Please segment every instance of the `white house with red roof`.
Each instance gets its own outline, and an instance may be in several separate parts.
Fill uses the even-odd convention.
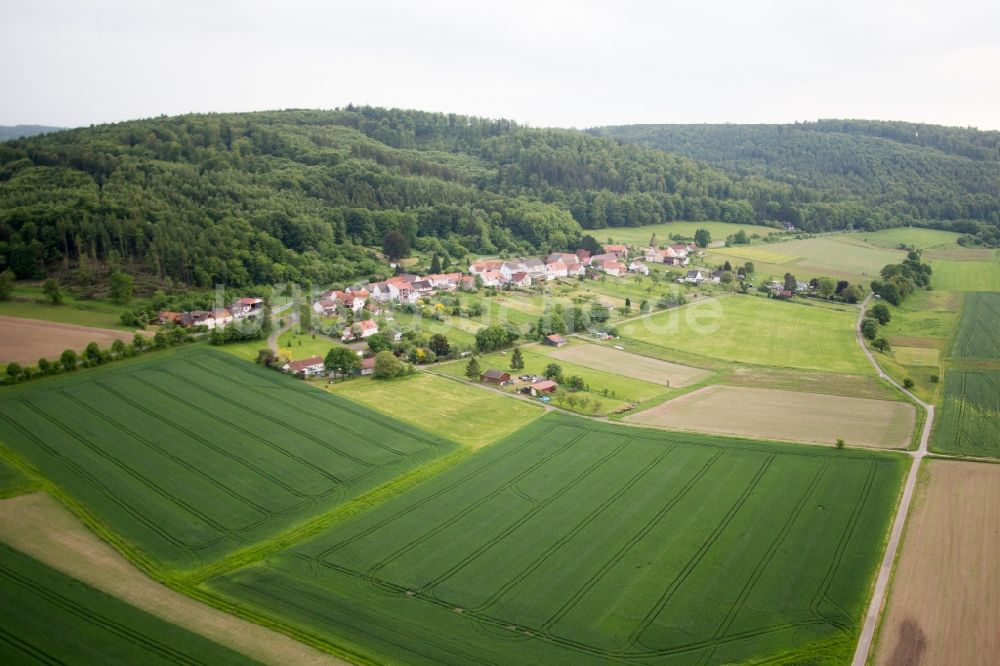
[[[509,282],[516,286],[524,288],[532,286],[532,277],[526,272],[522,271],[514,274]]]
[[[319,356],[313,356],[306,359],[288,362],[281,368],[284,372],[295,375],[300,375],[305,377],[319,375],[325,372],[324,359]]]
[[[629,263],[628,268],[629,272],[632,272],[643,275],[649,275],[649,268],[643,263],[637,260],[634,260]]]
[[[602,264],[602,269],[606,274],[618,277],[624,276],[627,270],[624,263],[617,261],[607,261]]]
[[[263,310],[264,302],[262,298],[252,297],[245,297],[237,300],[230,309],[233,316],[238,319],[248,316],[254,316]]]
[[[627,246],[618,244],[607,244],[602,246],[603,252],[607,254],[615,254],[619,258],[627,258],[628,254],[628,250]]]
[[[557,261],[546,264],[546,272],[548,279],[553,279],[561,277],[566,277],[568,273],[566,264],[561,260],[557,260]]]
[[[351,326],[344,329],[342,336],[342,341],[348,341],[354,339],[363,339],[378,333],[378,327],[375,321],[370,319],[357,322]]]

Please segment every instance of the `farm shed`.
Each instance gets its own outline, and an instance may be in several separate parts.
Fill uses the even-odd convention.
[[[556,334],[545,336],[544,343],[556,347],[561,347],[566,345],[567,341],[562,335]]]
[[[531,385],[530,389],[533,396],[544,394],[551,394],[558,388],[558,384],[551,380],[544,380]]]
[[[510,380],[510,374],[501,370],[489,369],[482,374],[482,381],[486,383],[500,384]]]

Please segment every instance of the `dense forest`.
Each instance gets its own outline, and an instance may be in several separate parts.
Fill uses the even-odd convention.
[[[537,252],[574,248],[586,230],[684,220],[717,220],[776,226],[789,221],[809,231],[890,226],[967,218],[995,222],[997,193],[989,194],[985,175],[958,170],[925,183],[974,198],[982,210],[971,216],[957,193],[959,208],[930,215],[908,198],[886,204],[817,177],[797,181],[748,169],[742,171],[623,140],[572,130],[526,128],[508,120],[363,107],[327,111],[302,110],[164,117],[77,129],[0,143],[0,271],[9,267],[21,278],[36,278],[55,272],[68,281],[88,282],[117,265],[152,282],[236,286],[308,279],[319,285],[382,274],[388,269],[373,251],[391,230],[401,232],[411,246],[457,260],[470,253]],[[979,154],[977,164],[995,166],[987,141],[970,137],[954,149]]]
[[[822,120],[817,122],[775,125],[635,125],[591,129],[594,135],[613,137],[629,143],[662,149],[709,163],[737,179],[758,177],[823,192],[825,199],[860,205],[908,224],[951,229],[969,234],[968,242],[1000,246],[1000,132],[910,123],[856,120]]]

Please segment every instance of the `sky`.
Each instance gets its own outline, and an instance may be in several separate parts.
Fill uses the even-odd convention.
[[[830,118],[869,118],[1000,129],[1000,3],[995,0],[836,0],[667,0],[651,2],[416,0],[284,1],[231,0],[0,0],[0,92],[0,124],[77,126],[191,112],[226,112],[292,108],[334,108],[353,103],[509,118],[533,126],[583,127],[639,123],[782,123]]]

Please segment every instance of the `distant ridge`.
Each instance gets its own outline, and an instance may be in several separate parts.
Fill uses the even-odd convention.
[[[4,126],[0,125],[0,141],[3,141],[27,137],[50,132],[60,131],[67,128],[60,127],[39,125],[26,125],[21,124],[13,126]]]

